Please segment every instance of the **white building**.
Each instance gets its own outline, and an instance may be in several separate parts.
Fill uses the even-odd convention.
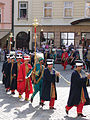
[[[76,46],[78,46],[80,41],[85,33],[87,41],[88,44],[90,44],[90,0],[78,0],[80,1],[74,0],[33,0],[14,0],[15,4],[14,2],[14,34],[16,42],[16,48],[21,47],[26,47],[30,49],[32,49],[32,45],[34,41],[33,36],[34,38],[34,29],[32,25],[34,17],[35,18],[37,18],[39,23],[39,25],[37,28],[37,43],[39,47],[41,44],[42,39],[41,38],[41,29],[43,29],[43,33],[45,40],[46,43],[48,43],[52,40],[54,41],[54,45],[58,47],[59,47],[62,45],[70,45],[71,43],[75,45]],[[30,43],[27,39],[27,35],[29,29],[30,31]]]

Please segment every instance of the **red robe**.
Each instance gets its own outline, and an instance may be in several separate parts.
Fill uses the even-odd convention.
[[[64,62],[62,64],[64,67],[65,70],[67,63],[68,54],[69,53],[66,52],[62,53],[61,59],[63,60],[64,57]]]
[[[25,63],[23,63],[22,65],[21,63],[20,69],[18,73],[17,82],[17,90],[20,94],[24,94],[22,93],[27,91],[29,94],[33,93],[32,83],[31,80],[30,76],[29,79],[28,84],[27,81],[25,78],[26,74]],[[29,63],[28,66],[28,67],[30,71],[32,67]]]

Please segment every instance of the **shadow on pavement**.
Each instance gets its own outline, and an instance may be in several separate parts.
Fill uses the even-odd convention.
[[[19,110],[21,109],[15,109],[17,110],[13,113],[17,115],[17,117],[13,119],[16,120],[19,118],[19,119],[23,118],[27,118],[27,115],[30,116],[28,115],[32,113],[33,114],[31,118],[28,119],[33,120],[40,120],[40,117],[42,119],[43,117],[43,120],[50,120],[48,119],[52,116],[49,115],[53,114],[54,111],[52,110],[44,110],[40,108],[38,107],[40,106],[33,107],[32,104],[29,104],[29,108],[26,109],[22,111]]]
[[[89,120],[84,118],[78,117],[74,117],[64,116],[65,120]]]
[[[43,117],[43,120],[49,120],[51,116],[52,113],[53,115],[54,111],[52,110],[46,110],[48,109],[44,110],[41,108],[40,108],[37,110],[36,111],[30,120],[40,120],[41,117],[41,120],[42,120]]]
[[[21,112],[19,107],[19,110],[17,107],[15,110],[14,114],[18,115],[16,116],[18,117],[14,118],[14,120],[18,120],[16,119],[20,118],[18,119],[23,118],[27,118],[27,114],[28,115],[36,111],[36,108],[33,107],[32,104],[29,104],[29,107],[22,111]]]
[[[10,95],[6,94],[4,86],[1,84],[0,85],[0,107],[4,108],[3,109],[3,112],[9,112],[13,109],[19,107],[20,107],[26,104],[26,102],[20,102],[18,97],[13,97]]]

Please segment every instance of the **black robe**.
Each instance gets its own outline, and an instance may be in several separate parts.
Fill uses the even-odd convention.
[[[16,80],[13,75],[14,73],[14,68],[15,70],[14,64],[16,63],[13,63],[13,65],[12,72],[11,71],[11,66],[12,64],[10,62],[7,66],[7,72],[6,73],[7,77],[6,88],[10,88],[11,90],[15,90],[16,88]],[[13,77],[11,81],[11,74],[12,74],[12,78]]]
[[[5,77],[5,88],[8,88],[9,86],[8,82],[9,83],[8,81],[9,79],[8,71],[8,67],[9,63],[7,61],[7,65],[6,63],[4,71]]]
[[[56,75],[55,77],[55,72],[53,69],[53,74],[51,74],[48,68],[45,68],[43,78],[42,88],[42,92],[41,99],[45,101],[50,101],[51,97],[50,95],[51,91],[51,83],[54,83],[55,89],[55,99],[57,99],[57,95],[56,90],[55,81]]]
[[[15,75],[17,76],[13,77],[13,83],[14,81],[13,85],[14,83],[14,88],[17,89],[17,83],[18,71],[18,67],[17,62],[15,62],[13,68],[13,73],[11,74],[17,74]],[[20,64],[22,64],[21,62]]]
[[[7,63],[9,62],[7,61],[6,60],[3,64],[2,69],[2,74],[4,72],[2,80],[2,81],[4,85],[6,81],[6,77],[4,76]]]
[[[13,90],[17,89],[17,81],[18,69],[17,62],[15,62],[13,66],[12,74],[13,78],[11,86],[11,89],[15,89]],[[13,75],[16,74],[16,76]]]
[[[79,104],[81,100],[81,95],[82,87],[85,87],[87,79],[87,77],[83,78],[80,77],[79,73],[75,70],[72,74],[71,78],[71,82],[70,91],[69,97],[67,105],[70,106],[79,105]],[[85,93],[84,92],[84,94],[85,94]]]

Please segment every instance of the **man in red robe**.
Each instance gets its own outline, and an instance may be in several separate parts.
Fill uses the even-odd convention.
[[[33,67],[29,64],[27,63],[30,61],[30,57],[28,56],[24,56],[24,62],[20,67],[20,69],[18,74],[17,83],[17,90],[19,93],[19,99],[20,97],[22,101],[22,96],[21,96],[25,91],[25,100],[28,101],[29,99],[29,94],[33,93],[33,91],[31,79],[30,77],[26,79],[25,78],[25,77],[27,74],[32,68]]]
[[[68,54],[64,48],[63,52],[64,51],[62,54],[61,58],[62,64],[63,67],[64,65],[64,71],[66,68],[67,64]]]

